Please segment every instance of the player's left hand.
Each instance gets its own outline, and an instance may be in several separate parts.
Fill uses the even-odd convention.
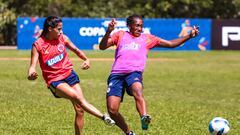
[[[89,59],[87,59],[82,63],[81,68],[81,69],[86,70],[90,68],[90,63]]]
[[[27,80],[36,80],[38,78],[38,74],[35,72],[33,72],[29,74],[27,78],[29,79]]]
[[[193,29],[191,30],[190,37],[193,38],[199,35],[199,26],[193,26]]]

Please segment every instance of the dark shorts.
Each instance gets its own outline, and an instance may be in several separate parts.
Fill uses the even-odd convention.
[[[121,97],[122,101],[124,96],[125,91],[126,91],[128,95],[133,96],[131,91],[130,88],[133,83],[138,82],[142,83],[142,72],[137,71],[126,74],[110,74],[109,79],[108,77],[108,82],[107,97],[110,96],[116,96]]]
[[[57,89],[56,87],[61,83],[66,83],[70,85],[70,86],[74,86],[73,85],[80,82],[79,78],[75,71],[72,71],[72,72],[67,78],[57,81],[52,82],[48,88],[50,89],[52,93],[56,98],[60,98],[60,97],[56,95],[56,91]]]

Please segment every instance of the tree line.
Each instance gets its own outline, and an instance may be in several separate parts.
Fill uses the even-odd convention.
[[[0,44],[15,45],[16,43],[16,19],[19,17],[45,17],[51,15],[56,15],[62,17],[105,18],[105,17],[112,18],[125,18],[132,14],[139,14],[146,18],[201,18],[224,19],[240,19],[240,0],[0,0],[0,32],[1,30],[0,39]]]

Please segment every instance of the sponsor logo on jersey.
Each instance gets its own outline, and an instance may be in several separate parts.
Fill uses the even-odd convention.
[[[61,54],[56,56],[48,60],[47,60],[46,64],[49,66],[51,66],[61,61],[64,57],[64,53]]]
[[[50,54],[49,53],[48,50],[44,51],[45,56],[46,55]]]
[[[140,45],[134,42],[129,43],[131,44],[126,44],[121,48],[124,50],[139,50],[140,49]]]

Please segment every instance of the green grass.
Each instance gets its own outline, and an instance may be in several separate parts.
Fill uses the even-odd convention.
[[[147,102],[149,114],[151,115],[153,120],[148,131],[142,132],[140,125],[140,120],[136,110],[134,101],[132,97],[126,96],[120,110],[123,115],[130,126],[138,135],[208,135],[208,124],[211,119],[217,116],[225,117],[231,124],[229,135],[238,135],[240,131],[240,75],[239,71],[240,67],[240,55],[239,51],[222,51],[200,52],[173,52],[163,51],[161,52],[150,52],[149,58],[160,58],[164,61],[148,61],[144,74],[144,95]],[[0,60],[0,135],[69,135],[74,134],[73,124],[74,116],[74,112],[71,104],[68,100],[54,98],[41,77],[36,81],[28,81],[26,78],[29,61],[22,61],[10,60],[6,61]],[[81,81],[81,85],[86,99],[100,110],[106,112],[105,96],[106,86],[106,80],[109,74],[112,63],[111,61],[92,61],[90,70],[84,71],[80,70],[80,61],[73,61],[75,70],[79,74]],[[84,135],[123,135],[119,128],[115,127],[109,127],[95,117],[85,113]],[[0,50],[0,58],[12,57],[25,58],[30,58],[30,51]],[[86,51],[87,56],[91,58],[112,58],[115,54],[111,51]],[[70,58],[77,57],[71,53]],[[38,73],[41,73],[38,66]]]

